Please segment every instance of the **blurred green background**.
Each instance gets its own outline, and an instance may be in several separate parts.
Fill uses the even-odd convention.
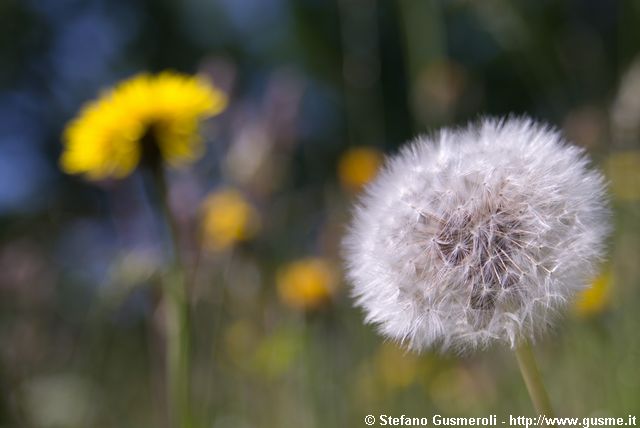
[[[534,414],[511,351],[497,347],[468,356],[411,355],[378,337],[351,303],[340,273],[339,242],[353,199],[362,183],[370,179],[380,157],[417,134],[489,115],[527,114],[558,126],[572,142],[585,147],[609,178],[616,231],[609,244],[609,259],[590,293],[580,296],[551,334],[536,345],[540,368],[559,416],[640,416],[640,227],[640,2],[630,1],[211,0],[0,0],[0,427],[168,427],[165,394],[162,307],[158,284],[168,263],[166,226],[139,172],[123,180],[94,183],[62,174],[58,167],[62,130],[83,104],[113,84],[140,71],[175,70],[209,76],[229,97],[229,107],[206,126],[207,153],[195,166],[170,173],[170,198],[183,235],[183,257],[195,283],[190,292],[192,311],[192,406],[199,427],[361,427],[366,414],[475,416]],[[253,222],[245,240],[202,249],[201,222],[224,218],[230,202],[224,199],[211,210],[202,201],[222,190],[242,198]]]

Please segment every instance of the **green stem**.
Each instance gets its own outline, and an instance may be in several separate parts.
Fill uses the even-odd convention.
[[[536,412],[547,417],[553,417],[554,413],[551,406],[549,398],[541,378],[530,343],[525,340],[514,350],[517,358],[520,370]]]
[[[193,423],[190,405],[190,320],[186,280],[180,251],[178,226],[169,206],[167,184],[162,166],[158,164],[152,170],[154,180],[157,187],[161,207],[171,235],[171,249],[174,259],[174,265],[171,276],[165,280],[163,289],[165,305],[166,339],[166,377],[171,427],[191,428]]]

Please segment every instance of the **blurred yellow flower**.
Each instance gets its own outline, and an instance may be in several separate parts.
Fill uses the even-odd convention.
[[[204,200],[202,214],[202,229],[204,246],[216,251],[224,250],[238,242],[246,240],[254,236],[259,226],[259,218],[256,210],[243,196],[239,191],[231,189],[223,189],[212,193]]]
[[[640,200],[640,151],[636,150],[613,152],[606,161],[606,171],[607,175],[610,180],[610,184],[613,194],[617,199],[625,201],[635,201]]]
[[[331,298],[335,290],[336,284],[336,275],[333,268],[328,261],[320,258],[307,258],[292,263],[284,267],[277,275],[277,286],[280,299],[287,305],[295,309],[302,310],[312,310],[317,309],[327,303]]]
[[[590,287],[579,293],[574,304],[574,311],[577,315],[585,317],[592,316],[600,313],[607,309],[610,303],[613,278],[610,270],[606,270],[594,279]]]
[[[164,72],[158,75],[141,74],[118,84],[99,98],[85,106],[79,114],[66,128],[63,136],[64,148],[60,161],[62,171],[73,174],[81,173],[92,179],[121,178],[131,173],[145,156],[156,158],[160,156],[170,164],[177,165],[197,159],[202,154],[203,149],[198,127],[201,120],[219,113],[225,108],[227,100],[224,94],[200,78],[171,72]]]
[[[349,149],[344,153],[339,161],[338,168],[338,175],[341,185],[349,191],[356,191],[373,179],[376,175],[383,159],[382,153],[378,150],[370,147],[359,147]]]

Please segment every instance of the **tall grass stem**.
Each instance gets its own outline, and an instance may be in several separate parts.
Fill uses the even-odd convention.
[[[172,269],[163,284],[163,299],[165,304],[166,348],[166,369],[167,397],[169,404],[170,427],[193,428],[190,392],[191,388],[190,375],[190,323],[189,304],[184,266],[181,258],[179,229],[169,203],[167,182],[162,168],[159,164],[153,171],[154,182],[157,188],[164,219],[170,232],[171,250],[173,258]]]

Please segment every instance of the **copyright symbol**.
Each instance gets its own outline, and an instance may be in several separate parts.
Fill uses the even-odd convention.
[[[375,422],[375,417],[372,415],[368,415],[364,418],[365,424],[370,426],[374,424]]]

